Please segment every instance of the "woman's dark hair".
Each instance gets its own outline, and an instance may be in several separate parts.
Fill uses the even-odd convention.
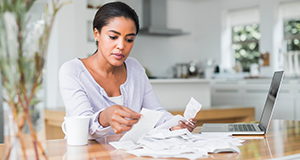
[[[136,35],[139,31],[139,22],[138,17],[136,13],[131,7],[126,4],[122,2],[110,2],[112,3],[107,3],[102,6],[101,7],[97,12],[94,18],[93,23],[93,31],[96,27],[100,34],[102,28],[108,24],[111,19],[118,17],[123,17],[131,19],[135,23],[136,29]]]

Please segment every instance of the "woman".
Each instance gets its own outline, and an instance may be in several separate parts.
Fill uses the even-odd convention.
[[[142,66],[135,59],[128,57],[133,45],[139,30],[139,24],[138,17],[135,11],[123,2],[112,2],[104,5],[99,9],[95,16],[93,23],[94,38],[96,42],[97,48],[96,52],[90,57],[83,59],[76,58],[63,64],[60,70],[59,75],[60,88],[63,100],[66,107],[66,116],[71,116],[80,115],[91,116],[90,127],[89,132],[92,138],[99,138],[111,134],[116,134],[125,132],[130,130],[133,125],[137,123],[141,115],[139,112],[144,108],[161,111],[165,111],[156,96]],[[192,124],[180,121],[178,125],[169,130],[186,128],[191,131],[196,127],[196,119],[191,119]],[[166,111],[160,120],[157,125],[159,125],[170,119],[173,115]]]

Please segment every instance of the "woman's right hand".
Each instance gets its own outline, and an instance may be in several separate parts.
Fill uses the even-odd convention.
[[[132,127],[132,126],[138,122],[141,116],[142,115],[138,113],[133,111],[130,109],[124,106],[118,105],[113,105],[100,112],[99,119],[98,118],[100,125],[102,125],[104,127],[111,126],[113,130],[116,134],[122,133],[126,131],[129,131]]]

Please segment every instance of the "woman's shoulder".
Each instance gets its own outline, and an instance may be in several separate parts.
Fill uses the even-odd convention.
[[[137,59],[136,61],[136,59],[132,57],[128,57],[125,62],[127,66],[129,66],[135,69],[142,70],[144,70],[144,68],[138,61]]]
[[[79,71],[84,69],[80,60],[81,59],[76,58],[74,59],[64,62],[60,68],[60,72],[69,73],[73,73],[71,72],[75,73]]]

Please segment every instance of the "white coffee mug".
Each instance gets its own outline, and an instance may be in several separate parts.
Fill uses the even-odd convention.
[[[87,145],[88,141],[88,134],[89,126],[90,116],[72,116],[70,117],[64,117],[64,121],[65,120],[62,124],[62,129],[65,134],[67,138],[67,144],[70,145]]]

